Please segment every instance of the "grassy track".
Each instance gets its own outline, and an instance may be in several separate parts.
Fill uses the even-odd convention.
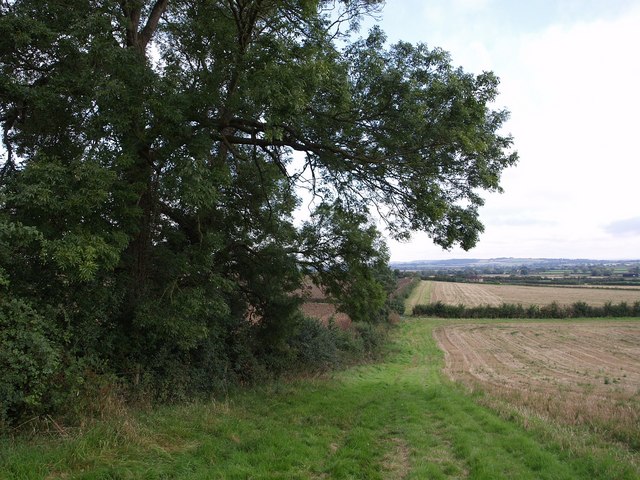
[[[410,295],[405,302],[405,315],[412,315],[413,311],[413,307],[418,304],[428,304],[431,302],[431,298],[433,282],[429,281],[421,280],[418,284],[412,291]]]
[[[503,419],[441,376],[442,356],[433,339],[431,330],[442,321],[414,319],[401,323],[386,361],[343,371],[332,378],[275,383],[266,387],[232,394],[226,402],[164,408],[98,425],[93,430],[71,438],[12,443],[6,440],[0,443],[0,478],[5,479],[324,479],[438,479],[447,478],[494,479],[640,479],[636,453],[628,453],[572,430],[565,430],[541,423],[526,430],[516,422]]]

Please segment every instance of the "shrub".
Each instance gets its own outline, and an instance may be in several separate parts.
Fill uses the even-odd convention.
[[[37,414],[50,408],[53,403],[60,399],[52,392],[58,381],[55,377],[61,373],[62,347],[56,340],[56,333],[49,322],[27,303],[18,299],[11,299],[0,302],[0,424],[7,424],[21,419],[28,415]]]
[[[423,315],[440,317],[445,318],[456,318],[463,317],[470,318],[471,315],[470,310],[465,308],[464,305],[448,305],[439,301],[437,302],[425,305],[416,305],[413,310],[413,315]],[[465,314],[469,311],[469,317]]]
[[[403,314],[405,310],[405,300],[410,296],[412,292],[420,282],[422,280],[418,277],[413,277],[410,282],[404,285],[398,289],[392,294],[387,302],[387,305],[390,310],[399,314]]]
[[[360,322],[354,322],[353,327],[357,336],[361,339],[364,352],[370,355],[375,355],[379,353],[386,340],[387,327],[383,325],[374,325],[370,323]]]
[[[295,362],[298,366],[306,369],[315,370],[325,370],[335,366],[339,363],[339,355],[336,336],[334,327],[326,327],[317,319],[302,316],[298,322],[295,335],[290,338],[289,344],[293,350]]]
[[[576,317],[600,317],[604,316],[617,317],[631,317],[640,316],[640,302],[635,302],[632,307],[625,302],[618,304],[606,303],[603,307],[591,306],[584,302],[577,302],[570,306],[561,306],[556,302],[543,306],[531,305],[525,308],[520,304],[503,304],[499,306],[486,306],[471,307],[447,305],[440,302],[424,305],[416,305],[413,311],[414,315],[434,316],[444,318],[553,318],[558,319]]]
[[[541,318],[542,313],[541,315],[540,307],[537,305],[531,305],[526,309],[525,314],[525,318]]]
[[[557,302],[552,302],[551,304],[547,305],[541,307],[540,311],[542,318],[563,318],[563,313],[560,307]]]
[[[585,302],[575,302],[571,307],[571,317],[587,317],[591,314],[593,309]]]

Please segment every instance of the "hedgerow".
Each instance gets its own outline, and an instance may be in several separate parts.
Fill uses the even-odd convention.
[[[416,305],[413,310],[413,316],[431,316],[445,318],[553,318],[561,319],[572,318],[617,317],[640,317],[640,301],[630,304],[623,302],[616,304],[608,302],[601,306],[595,306],[582,302],[577,302],[570,305],[560,305],[556,302],[543,306],[531,305],[526,307],[521,304],[510,304],[504,303],[499,306],[486,305],[473,307],[468,307],[461,304],[457,305],[450,305],[439,302],[425,305]]]

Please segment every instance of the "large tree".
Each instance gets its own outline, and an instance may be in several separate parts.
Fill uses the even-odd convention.
[[[472,248],[483,228],[477,216],[483,190],[498,190],[501,171],[516,161],[511,138],[500,131],[508,112],[492,109],[499,80],[488,72],[475,76],[453,67],[446,51],[405,43],[387,46],[383,32],[374,27],[364,39],[349,34],[362,15],[380,6],[375,0],[6,0],[0,2],[0,119],[5,153],[0,165],[0,283],[3,312],[26,311],[45,326],[59,325],[56,341],[78,358],[91,353],[116,371],[137,376],[148,371],[166,372],[169,364],[243,367],[237,338],[251,339],[259,350],[274,348],[299,304],[294,293],[308,274],[327,287],[343,308],[359,319],[377,316],[383,302],[381,267],[388,257],[371,220],[371,211],[385,220],[391,236],[404,239],[412,230],[427,231],[438,245]],[[312,194],[316,208],[308,222],[297,227],[293,217],[303,188]],[[56,365],[63,354],[46,357]]]

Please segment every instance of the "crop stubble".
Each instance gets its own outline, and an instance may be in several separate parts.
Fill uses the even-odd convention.
[[[471,283],[433,282],[433,289],[431,301],[454,305],[462,304],[468,307],[474,307],[484,305],[498,306],[504,303],[510,304],[535,305],[543,306],[555,302],[561,305],[568,305],[578,302],[584,302],[594,306],[602,306],[607,302],[618,303],[623,302],[632,303],[640,300],[640,290],[634,289],[563,287],[503,285]]]
[[[351,320],[347,314],[337,311],[336,307],[333,304],[325,302],[306,302],[300,307],[304,315],[315,318],[322,322],[324,325],[328,325],[331,318],[333,318],[333,320],[337,326],[343,329],[347,329],[351,324]]]
[[[567,322],[476,324],[452,325],[439,328],[434,335],[440,347],[445,352],[446,372],[452,379],[462,382],[472,389],[480,389],[497,398],[537,415],[571,424],[588,424],[614,438],[628,443],[637,448],[640,444],[640,322],[609,322]]]

